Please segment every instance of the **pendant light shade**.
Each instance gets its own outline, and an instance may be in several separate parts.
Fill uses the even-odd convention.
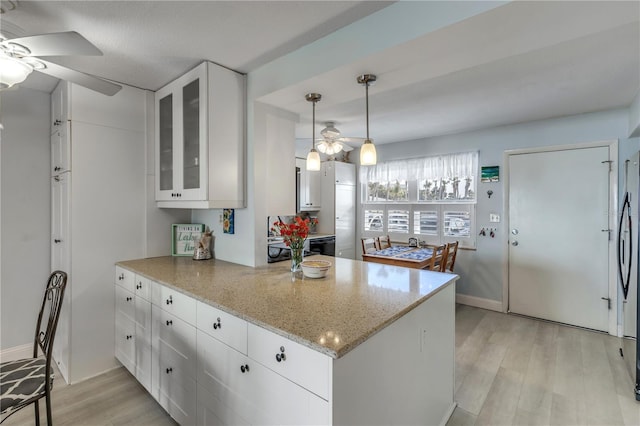
[[[309,171],[320,171],[321,166],[320,157],[318,152],[315,148],[315,110],[316,102],[321,101],[321,94],[315,93],[310,93],[305,96],[307,101],[312,102],[313,106],[312,119],[312,130],[311,149],[307,156],[306,165],[306,169]]]
[[[360,84],[365,86],[366,112],[366,139],[360,150],[360,164],[365,166],[377,164],[377,155],[375,146],[369,135],[369,110],[368,93],[369,85],[374,83],[377,79],[376,75],[370,74],[364,74],[357,77],[357,82]]]

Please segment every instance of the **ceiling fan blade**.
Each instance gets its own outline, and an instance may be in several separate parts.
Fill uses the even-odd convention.
[[[122,86],[97,77],[67,68],[47,61],[41,60],[46,66],[47,68],[36,70],[60,79],[74,83],[109,96],[112,96],[122,89]]]
[[[72,55],[101,56],[102,52],[95,46],[81,35],[73,30],[68,32],[63,32],[22,37],[4,41],[3,44],[10,44],[14,43],[28,48],[30,52],[30,56],[67,56]]]

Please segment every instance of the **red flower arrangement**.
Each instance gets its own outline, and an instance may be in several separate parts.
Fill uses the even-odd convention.
[[[293,223],[285,223],[281,221],[274,222],[271,231],[282,236],[285,244],[286,245],[293,248],[302,248],[304,242],[308,236],[311,223],[312,224],[317,224],[317,219],[303,219],[296,216]]]

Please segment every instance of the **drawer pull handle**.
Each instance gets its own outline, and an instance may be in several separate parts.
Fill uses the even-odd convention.
[[[276,354],[276,358],[277,362],[287,361],[286,360],[285,350],[284,346],[281,346],[280,349],[280,353],[278,353]]]
[[[123,273],[118,276],[118,280],[122,280],[124,279],[124,275]]]
[[[126,301],[128,302],[132,300],[132,297],[126,297]]]
[[[166,320],[166,325],[168,326],[172,325],[172,320]]]
[[[168,374],[172,373],[172,368],[170,367],[166,369],[166,374]]]
[[[139,282],[136,286],[136,289],[140,289],[142,288],[142,284],[140,283]]]
[[[166,300],[166,304],[168,305],[173,303],[172,296],[168,296],[170,297]]]
[[[126,338],[128,340],[132,339],[133,336],[131,335],[127,335]]]
[[[217,329],[221,329],[221,319],[218,317],[216,322],[213,323],[213,328],[217,330]]]
[[[242,364],[240,368],[242,373],[249,372],[249,365],[247,364],[243,365]]]

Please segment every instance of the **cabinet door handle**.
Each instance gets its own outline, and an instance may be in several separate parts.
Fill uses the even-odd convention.
[[[54,239],[54,243],[57,243],[55,244],[62,242],[62,240],[60,239]]]
[[[172,368],[170,367],[166,369],[166,374],[168,374],[172,373]]]
[[[132,300],[132,297],[126,297],[126,301],[128,302]]]
[[[276,357],[277,362],[287,361],[286,360],[285,350],[284,346],[281,346],[280,349],[280,353],[277,353],[275,357]]]
[[[242,373],[249,372],[249,365],[247,364],[243,365],[242,364],[240,368]]]
[[[217,329],[221,329],[221,319],[218,317],[216,322],[213,323],[213,328],[217,330]]]
[[[131,335],[127,335],[126,338],[128,340],[132,339],[133,336]]]
[[[166,323],[167,326],[171,326],[172,324],[172,320],[167,320]]]
[[[139,282],[136,286],[136,289],[140,289],[142,288],[142,284],[140,283]]]
[[[166,303],[167,305],[172,304],[173,300],[172,301],[172,296],[168,296],[170,297],[166,300]]]

